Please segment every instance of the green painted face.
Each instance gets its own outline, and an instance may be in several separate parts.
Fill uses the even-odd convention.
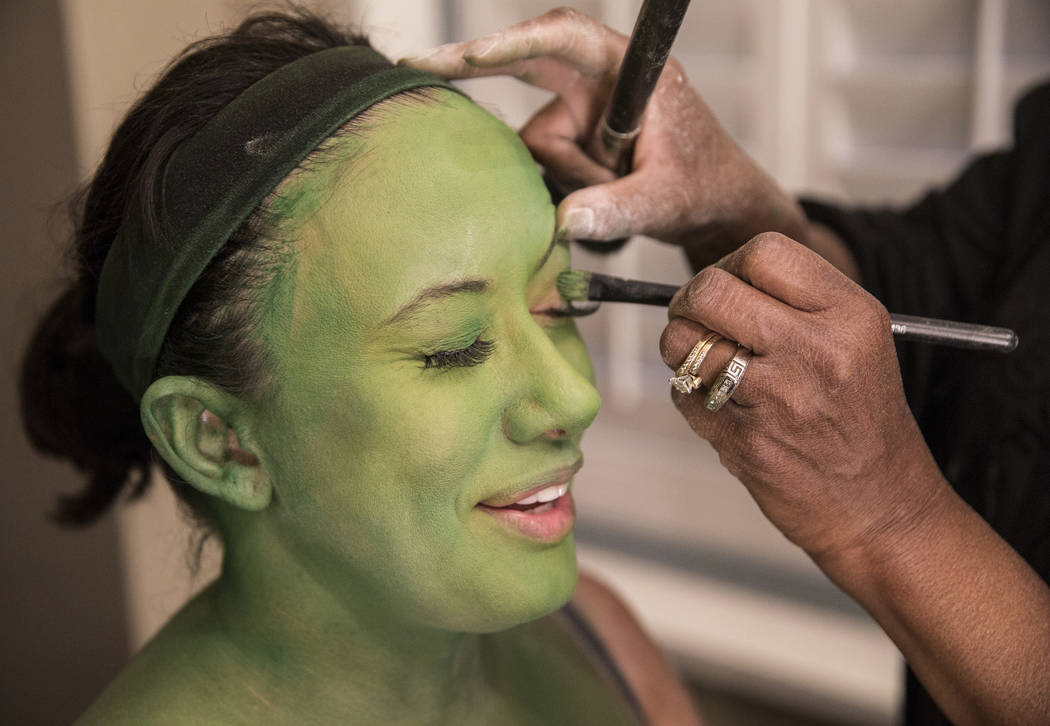
[[[259,439],[276,488],[272,515],[283,542],[312,577],[344,605],[372,610],[398,622],[466,632],[488,632],[512,626],[554,610],[570,597],[577,575],[568,495],[531,513],[488,509],[479,502],[502,505],[544,485],[566,484],[580,461],[579,439],[600,406],[589,358],[572,320],[552,313],[565,307],[555,288],[556,275],[568,267],[568,247],[552,243],[555,211],[530,155],[512,130],[463,97],[442,91],[437,103],[395,102],[378,110],[373,130],[341,143],[357,147],[350,162],[329,164],[310,178],[321,199],[298,227],[294,258],[278,282],[262,332],[277,369],[273,394],[259,405]]]

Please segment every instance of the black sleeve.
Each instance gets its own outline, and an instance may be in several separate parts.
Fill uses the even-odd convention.
[[[977,157],[948,186],[927,193],[919,202],[903,209],[845,209],[815,200],[801,200],[809,219],[827,225],[840,236],[858,261],[865,287],[893,312],[965,320],[978,318],[1011,256],[1010,241],[1019,208],[1033,206],[1025,196],[1034,189],[1045,189],[1044,180],[1050,167],[1047,151],[1050,128],[1050,83],[1034,89],[1019,103],[1015,115],[1014,148]]]

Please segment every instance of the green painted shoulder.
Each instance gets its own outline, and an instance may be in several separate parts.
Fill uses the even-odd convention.
[[[256,714],[239,713],[228,690],[221,685],[230,681],[217,676],[225,670],[233,670],[233,663],[210,617],[205,595],[201,594],[185,606],[142,650],[138,652],[85,713],[75,722],[75,726],[116,726],[149,724],[159,726],[258,723],[250,719]]]

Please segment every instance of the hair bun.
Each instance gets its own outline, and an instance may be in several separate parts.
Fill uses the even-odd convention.
[[[107,362],[96,347],[93,319],[93,291],[81,284],[63,293],[43,316],[28,345],[21,369],[21,410],[27,435],[33,446],[42,453],[66,459],[89,477],[86,486],[80,494],[61,496],[54,516],[59,522],[78,525],[92,522],[115,500],[131,479],[132,495],[140,494],[148,482],[152,447],[141,428],[137,404],[120,385]]]

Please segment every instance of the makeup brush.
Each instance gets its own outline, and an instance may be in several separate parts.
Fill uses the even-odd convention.
[[[640,131],[641,118],[664,67],[691,0],[643,0],[610,99],[587,146],[588,153],[596,160],[622,177],[630,172],[635,140]],[[601,253],[608,253],[620,249],[627,239],[605,241],[575,240],[586,249]],[[563,188],[547,175],[545,180],[556,205],[572,190]]]
[[[891,332],[897,339],[930,343],[968,349],[987,350],[1008,353],[1018,346],[1018,336],[1010,329],[938,319],[896,314],[890,314]],[[667,306],[679,286],[626,279],[579,270],[569,270],[559,274],[556,283],[560,295],[568,302],[589,301],[622,302],[661,306]]]
[[[590,152],[601,163],[622,176],[630,172],[634,142],[640,130],[641,118],[668,58],[671,48],[689,5],[689,0],[644,0],[638,14],[612,94],[592,141]]]

